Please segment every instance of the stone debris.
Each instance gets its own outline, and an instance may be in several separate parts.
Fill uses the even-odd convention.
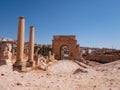
[[[39,69],[46,70],[47,69],[47,65],[45,60],[43,59],[41,59],[38,67]]]
[[[92,67],[85,64],[89,63],[87,62],[82,58],[82,54],[81,54],[79,45],[77,43],[77,39],[76,41],[75,36],[54,36],[53,45],[53,54],[50,50],[47,58],[46,58],[40,55],[34,55],[34,28],[32,25],[30,28],[30,33],[29,48],[28,59],[24,58],[24,40],[25,20],[23,16],[19,17],[18,29],[17,48],[17,53],[16,60],[13,64],[12,62],[11,45],[7,43],[4,43],[0,44],[0,90],[120,90],[120,61],[115,62],[107,64]],[[55,58],[60,59],[64,59],[66,60],[55,61]],[[68,46],[70,46],[71,50],[68,49]],[[21,73],[17,72],[19,71],[24,71]],[[61,53],[60,52],[60,48],[61,50],[62,48]],[[37,69],[37,70],[34,69],[38,68]],[[65,45],[67,46],[62,46]]]
[[[62,60],[64,61],[59,61],[55,63],[48,67],[48,69],[44,72],[37,72],[33,70],[29,72],[25,73],[20,73],[16,71],[12,71],[12,69],[10,66],[6,65],[4,65],[0,66],[0,85],[0,90],[107,90],[111,89],[114,90],[119,90],[120,88],[120,77],[119,79],[120,74],[120,70],[116,69],[120,66],[120,61],[114,62],[115,63],[101,65],[100,67],[94,67],[84,68],[80,66],[74,62],[69,60]],[[99,72],[95,70],[99,68]],[[105,71],[102,71],[103,68]],[[5,75],[1,76],[3,74]],[[103,75],[106,74],[106,76]],[[106,69],[104,69],[105,67]],[[115,64],[116,63],[118,64]]]
[[[81,72],[82,73],[88,73],[88,71],[87,71],[79,68],[75,70],[73,74],[77,74]]]

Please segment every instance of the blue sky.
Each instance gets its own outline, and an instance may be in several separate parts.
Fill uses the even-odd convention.
[[[29,31],[30,25],[34,25],[35,27],[35,42],[37,43],[46,44],[50,44],[52,43],[53,35],[76,35],[76,37],[80,46],[99,47],[117,48],[120,49],[120,40],[119,36],[120,32],[120,0],[0,0],[0,37],[6,37],[10,38],[15,39],[17,38],[18,18],[20,16],[24,16],[25,18],[25,41],[29,41]]]

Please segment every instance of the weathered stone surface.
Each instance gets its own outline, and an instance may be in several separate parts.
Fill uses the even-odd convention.
[[[66,46],[68,49],[67,53],[68,51],[67,55],[68,53],[68,58],[66,59],[72,59],[70,60],[79,59],[80,53],[80,48],[78,44],[77,43],[77,39],[76,41],[75,36],[71,36],[73,35],[69,36],[54,36],[52,43],[52,46],[53,52],[55,55],[55,59],[61,60],[59,59],[64,59],[62,55],[62,51],[61,50],[63,46]]]
[[[35,64],[34,59],[34,27],[32,26],[30,27],[30,31],[29,44],[29,51],[28,56],[27,67],[33,67],[35,65],[34,62]]]
[[[15,64],[13,66],[15,71],[17,68],[17,70],[21,70],[25,68],[25,65],[26,67],[23,57],[24,59],[24,31],[25,27],[24,23],[25,25],[25,20],[23,16],[19,17],[18,29],[18,33],[17,44],[17,58]]]
[[[51,51],[49,51],[48,58],[49,61],[54,61],[55,60],[54,53],[52,55]]]
[[[1,50],[0,48],[0,65],[12,65],[11,56],[12,56],[11,49],[11,47],[12,49],[11,44],[6,43],[2,43],[0,46]]]
[[[36,55],[34,56],[35,64],[39,69],[46,70],[48,66],[47,63],[47,59],[45,58],[41,55]]]

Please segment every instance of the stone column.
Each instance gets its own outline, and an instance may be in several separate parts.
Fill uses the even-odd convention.
[[[51,51],[49,51],[48,54],[48,59],[51,60]]]
[[[27,66],[30,67],[34,66],[34,26],[31,26],[30,29],[30,33],[29,42],[29,46],[28,57]]]
[[[23,16],[22,16],[20,17],[19,18],[18,27],[18,31],[17,44],[17,55],[15,64],[13,65],[15,68],[16,69],[22,70],[24,66],[23,62],[24,62],[23,58],[24,59],[23,55],[24,57],[24,35],[25,25],[25,21]]]

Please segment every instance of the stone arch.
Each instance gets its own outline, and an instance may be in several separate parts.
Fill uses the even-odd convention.
[[[71,59],[71,60],[75,59],[80,56],[80,48],[78,44],[77,43],[76,37],[73,35],[69,35],[71,36],[54,36],[53,40],[52,41],[52,50],[55,55],[55,59],[59,60],[63,59],[61,57],[61,49],[63,46],[67,46],[69,49],[69,55],[67,59]]]

